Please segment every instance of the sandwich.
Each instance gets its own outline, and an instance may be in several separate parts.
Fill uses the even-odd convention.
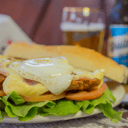
[[[116,100],[107,86],[103,81],[104,76],[121,83],[125,80],[126,75],[123,67],[118,64],[112,60],[92,50],[76,46],[46,46],[38,45],[34,43],[20,42],[14,42],[9,45],[4,54],[0,56],[0,84],[1,82],[0,98],[1,106],[0,104],[1,121],[6,115],[12,118],[17,117],[21,121],[28,121],[32,119],[37,115],[44,116],[63,116],[72,114],[76,114],[77,112],[82,111],[87,114],[92,114],[95,108],[97,108],[101,110],[105,116],[111,119],[111,121],[117,123],[121,119],[122,115],[121,111],[118,112],[113,109],[112,105]]]

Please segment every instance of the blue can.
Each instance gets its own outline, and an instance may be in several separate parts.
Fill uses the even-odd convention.
[[[108,56],[110,57],[119,64],[122,64],[128,67],[128,25],[120,25],[122,24],[118,25],[114,24],[112,25],[110,25],[109,28],[110,32],[110,36],[108,42]]]

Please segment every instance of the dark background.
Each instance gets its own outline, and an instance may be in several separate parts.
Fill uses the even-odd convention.
[[[102,10],[105,13],[106,29],[105,41],[103,49],[103,54],[106,54],[106,49],[108,33],[108,20],[110,12],[112,7],[115,3],[116,0],[0,0],[0,13],[2,14],[6,14],[12,17],[16,22],[29,37],[35,42],[39,44],[45,44],[49,45],[54,44],[60,45],[58,44],[63,44],[62,39],[62,33],[60,29],[60,24],[61,20],[62,12],[63,7],[67,6],[83,7],[97,8]]]

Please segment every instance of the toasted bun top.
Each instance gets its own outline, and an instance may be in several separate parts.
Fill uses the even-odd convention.
[[[69,62],[73,67],[83,69],[90,71],[94,71],[98,69],[105,69],[105,76],[111,79],[121,83],[126,79],[126,75],[124,68],[116,63],[116,62],[109,58],[104,56],[101,54],[93,50],[78,46],[57,45],[43,46],[45,45],[39,45],[35,43],[18,42],[14,42],[10,45],[9,45],[4,54],[5,56],[10,57],[23,58],[28,59],[46,57],[51,57],[62,56],[66,57],[69,61]]]

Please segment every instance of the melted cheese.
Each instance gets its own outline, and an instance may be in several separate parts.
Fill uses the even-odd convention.
[[[22,77],[17,74],[18,75],[14,74],[12,74],[8,76],[3,83],[3,89],[6,94],[9,94],[13,91],[17,92],[20,96],[38,96],[48,91],[48,89],[46,87],[39,83],[34,85],[35,86],[31,86],[25,82],[24,82]]]

